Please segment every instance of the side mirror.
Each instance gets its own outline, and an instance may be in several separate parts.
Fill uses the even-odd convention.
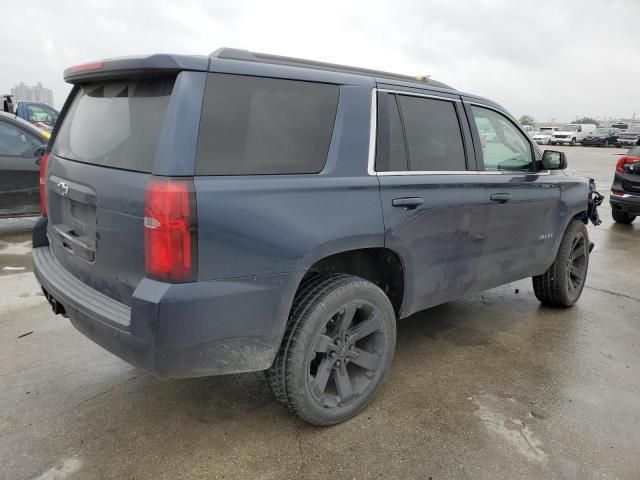
[[[548,150],[543,151],[542,164],[545,169],[552,170],[562,170],[567,168],[567,161],[565,153],[563,152]]]
[[[34,152],[33,156],[38,158],[42,156],[46,151],[47,146],[45,145],[41,145],[41,146],[37,148]]]

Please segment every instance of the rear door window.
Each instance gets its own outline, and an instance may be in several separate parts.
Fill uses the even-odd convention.
[[[129,80],[89,83],[81,86],[74,98],[57,134],[53,148],[53,153],[67,159],[98,165],[143,172],[151,172],[158,142],[174,82],[173,78],[148,80]]]
[[[454,103],[450,101],[404,95],[398,95],[398,99],[405,130],[409,161],[409,171],[463,171],[467,169],[465,153],[461,130]]]
[[[199,134],[196,173],[202,175],[300,174],[321,172],[325,164],[333,130],[339,94],[339,86],[330,84],[225,74],[209,74],[207,82]]]

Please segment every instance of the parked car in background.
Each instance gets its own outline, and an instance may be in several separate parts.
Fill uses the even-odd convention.
[[[618,144],[618,140],[619,130],[615,128],[607,127],[601,127],[595,129],[592,133],[583,138],[582,145],[587,146],[602,146],[600,147],[617,146]]]
[[[45,187],[44,215],[33,230],[34,272],[54,312],[67,315],[78,330],[114,354],[161,377],[180,378],[265,370],[267,383],[278,400],[309,423],[326,426],[345,420],[365,408],[387,376],[395,350],[396,320],[464,295],[531,276],[536,297],[546,305],[567,307],[577,303],[585,283],[591,246],[586,225],[595,215],[593,180],[567,174],[565,153],[547,150],[542,153],[513,117],[494,101],[459,91],[431,78],[420,80],[402,75],[232,49],[220,49],[208,56],[157,55],[106,60],[65,70],[65,81],[75,84],[44,164],[41,181]]]
[[[535,128],[533,126],[529,125],[522,125],[522,127],[525,131],[526,132],[531,135],[535,130]]]
[[[626,147],[640,145],[640,124],[632,124],[623,132],[619,132],[617,146],[622,147]]]
[[[629,125],[630,124],[624,123],[616,123],[611,125],[611,128],[616,128],[621,131],[624,131],[628,129]]]
[[[25,120],[51,135],[50,134],[59,116],[59,112],[55,109],[47,104],[36,102],[19,101],[15,106],[15,115]]]
[[[618,223],[629,224],[640,214],[640,146],[635,146],[628,151],[624,156],[620,157],[616,165],[613,183],[611,188],[610,201],[613,219]]]
[[[551,145],[566,144],[573,146],[581,142],[584,138],[595,130],[596,125],[592,124],[563,124],[558,130],[553,133],[550,143]]]
[[[531,135],[532,139],[538,144],[544,145],[549,144],[550,141],[552,136],[552,132],[547,130],[548,131],[544,131],[540,130],[540,131],[533,132]]]
[[[10,217],[40,214],[39,173],[41,157],[44,153],[48,138],[42,131],[31,124],[11,114],[0,112],[0,217]]]

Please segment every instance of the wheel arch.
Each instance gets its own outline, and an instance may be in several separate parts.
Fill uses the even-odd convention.
[[[306,271],[297,288],[315,275],[323,273],[345,273],[357,276],[376,284],[388,295],[397,317],[400,317],[405,304],[406,288],[406,269],[401,256],[396,252],[386,247],[366,247],[335,252],[316,259]]]

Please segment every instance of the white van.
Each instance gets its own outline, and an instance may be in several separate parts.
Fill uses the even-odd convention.
[[[593,133],[597,126],[593,124],[564,124],[556,131],[553,134],[549,144],[554,145],[567,143],[573,146],[577,143],[581,142],[583,138]]]

